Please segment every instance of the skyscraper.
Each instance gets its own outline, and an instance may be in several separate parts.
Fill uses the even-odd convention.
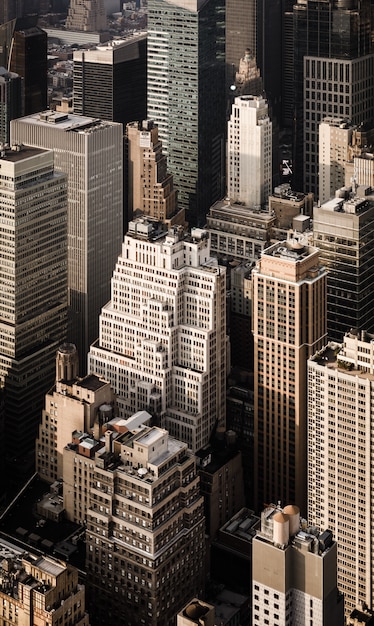
[[[11,122],[11,140],[54,150],[56,170],[68,173],[68,282],[69,324],[68,339],[77,346],[80,359],[80,375],[86,373],[86,359],[90,344],[98,337],[98,319],[101,308],[109,298],[112,271],[121,247],[123,228],[123,175],[122,170],[123,156],[122,125],[93,118],[46,111]]]
[[[177,439],[187,442],[190,449],[196,451],[208,443],[215,426],[225,424],[226,356],[226,281],[225,268],[219,267],[217,261],[211,257],[207,230],[192,229],[191,234],[185,234],[182,227],[174,227],[166,232],[142,218],[130,223],[113,275],[111,300],[101,310],[99,340],[92,345],[89,356],[89,370],[110,382],[117,396],[119,414],[123,417],[129,416],[140,410],[147,410]]]
[[[371,32],[370,0],[299,0],[294,7],[294,92],[295,147],[294,162],[295,170],[294,185],[298,188],[318,194],[318,124],[325,116],[345,117],[355,124],[366,123],[372,121],[374,106],[374,57],[372,53]]]
[[[3,151],[0,160],[1,171],[0,178],[1,197],[0,206],[2,225],[0,232],[0,263],[2,278],[2,287],[0,291],[0,382],[5,390],[5,434],[7,455],[11,458],[22,459],[25,467],[25,454],[32,451],[37,430],[44,394],[53,381],[55,352],[60,342],[66,340],[67,324],[67,246],[66,242],[67,204],[67,183],[65,175],[54,172],[53,153],[49,151],[15,145],[15,149]]]
[[[291,237],[286,241],[275,244],[264,250],[256,267],[252,272],[253,286],[254,386],[254,483],[257,487],[256,509],[261,508],[263,503],[275,501],[298,501],[305,509],[306,479],[306,444],[307,426],[306,419],[307,397],[307,358],[323,346],[326,338],[326,273],[320,265],[318,249],[310,246],[302,237]]]
[[[33,18],[25,18],[17,20],[15,27],[8,65],[9,69],[23,78],[24,84],[24,114],[29,115],[44,110],[47,106],[47,33],[36,25],[37,17]]]
[[[256,56],[257,48],[257,34],[256,11],[257,0],[226,0],[226,55],[227,77],[228,87],[234,83],[235,73],[239,68],[239,62],[242,57],[244,50],[248,49],[251,54]]]
[[[320,250],[321,261],[328,271],[327,284],[327,329],[329,338],[341,342],[345,333],[352,328],[364,329],[370,332],[374,332],[373,306],[374,302],[374,267],[373,263],[374,247],[374,195],[367,195],[370,189],[358,187],[357,193],[351,193],[351,188],[341,190],[338,195],[322,205],[314,207],[313,220],[313,231],[314,243]]]
[[[170,226],[179,224],[184,226],[185,220],[185,213],[183,209],[178,211],[177,192],[174,188],[173,177],[167,170],[167,158],[163,153],[162,144],[158,136],[158,128],[150,119],[142,122],[133,122],[127,125],[126,132],[127,159],[128,201],[128,214],[130,221],[133,215],[146,215],[153,220],[164,222]]]
[[[268,197],[271,192],[272,172],[272,125],[268,113],[268,106],[266,101],[262,96],[244,95],[235,98],[228,127],[228,171],[227,180],[228,196],[232,202],[244,203],[250,209],[267,207]]]
[[[92,32],[105,30],[107,27],[107,23],[104,0],[70,0],[70,5],[66,22],[66,30],[72,30]]]
[[[335,196],[335,192],[344,186],[346,178],[345,166],[347,161],[351,158],[350,146],[355,128],[348,120],[336,117],[328,117],[323,119],[319,125],[319,166],[318,170],[319,174],[319,203],[321,204],[326,202]]]
[[[146,118],[146,98],[147,40],[146,33],[136,33],[122,40],[114,40],[90,50],[78,50],[74,52],[74,113],[119,122],[125,125],[130,122]]]
[[[147,116],[158,125],[160,138],[168,158],[169,168],[174,177],[174,185],[178,189],[180,207],[186,209],[186,218],[191,225],[204,226],[206,214],[210,206],[224,195],[224,167],[226,118],[225,75],[225,13],[223,0],[192,0],[176,0],[172,3],[165,0],[150,0],[148,7],[148,107]]]
[[[0,142],[6,144],[10,144],[10,122],[11,120],[22,116],[24,112],[23,103],[23,80],[19,75],[12,72],[8,72],[4,67],[0,67]]]
[[[86,557],[88,588],[88,605],[92,607],[91,625],[125,624],[131,626],[142,624],[154,626],[175,624],[176,613],[190,598],[203,593],[205,578],[205,528],[203,498],[200,494],[195,459],[189,452],[186,444],[174,439],[165,429],[144,427],[133,433],[128,431],[113,441],[111,431],[106,432],[106,449],[96,457],[91,494],[91,505],[87,512]]]
[[[373,453],[374,448],[373,429],[374,401],[374,336],[360,330],[345,334],[342,345],[331,343],[308,360],[308,517],[312,524],[327,526],[333,533],[338,545],[338,584],[345,597],[346,615],[364,602],[372,608],[374,588],[373,569],[374,547],[374,535],[372,523],[374,503],[372,485],[374,472]]]
[[[344,597],[338,593],[337,580],[337,544],[329,530],[321,532],[318,527],[308,527],[305,520],[301,524],[299,508],[295,505],[279,506],[269,505],[261,514],[261,529],[256,532],[252,545],[253,599],[253,626],[262,626],[266,624],[284,626],[295,624],[299,626],[314,626],[332,624],[339,626],[344,626]]]

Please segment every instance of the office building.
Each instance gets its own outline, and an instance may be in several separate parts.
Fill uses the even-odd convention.
[[[271,238],[272,227],[275,223],[275,218],[268,211],[252,210],[242,205],[232,203],[228,200],[223,200],[215,203],[210,209],[207,219],[207,229],[210,235],[211,253],[219,259],[236,260],[244,262],[253,261],[259,258],[263,249],[267,247]]]
[[[171,2],[164,0],[150,0],[148,7],[148,54],[147,81],[148,101],[147,116],[157,124],[161,141],[168,159],[168,165],[179,194],[179,205],[186,210],[186,218],[190,225],[203,227],[209,207],[224,195],[226,114],[225,75],[225,11],[223,0],[200,1],[178,0]]]
[[[275,228],[286,230],[294,228],[294,220],[298,215],[313,216],[313,209],[314,199],[312,193],[306,194],[292,190],[290,183],[284,183],[274,188],[273,192],[269,197],[269,212],[275,215]]]
[[[96,424],[101,424],[112,418],[115,413],[115,399],[110,384],[94,375],[89,375],[80,379],[78,375],[79,361],[76,347],[68,342],[59,346],[56,355],[56,376],[55,385],[45,394],[45,405],[39,427],[39,433],[36,442],[36,470],[42,479],[51,483],[63,476],[63,453],[65,446],[72,441],[72,433],[81,432],[93,435]]]
[[[147,40],[146,33],[137,33],[120,40],[116,39],[87,50],[76,50],[73,55],[74,67],[73,71],[74,89],[74,113],[85,116],[94,117],[121,123],[125,126],[128,123],[138,119],[146,119],[146,78],[147,56]]]
[[[36,25],[37,20],[37,16],[30,18],[18,19],[15,24],[12,43],[10,50],[7,68],[23,78],[24,90],[24,114],[29,115],[46,109],[47,105],[47,33]]]
[[[70,4],[66,22],[66,29],[75,31],[92,32],[102,31],[107,29],[107,21],[104,0],[70,0]]]
[[[0,599],[2,606],[2,616],[1,620],[3,624],[37,624],[41,626],[67,626],[72,623],[76,626],[89,626],[90,622],[89,617],[85,609],[85,586],[78,583],[78,570],[70,565],[48,556],[41,556],[27,552],[8,542],[0,541],[1,567]]]
[[[19,75],[12,72],[8,72],[4,67],[0,67],[0,142],[4,144],[10,144],[10,120],[20,117],[24,114],[23,103],[23,80]]]
[[[228,197],[235,203],[241,203],[252,209],[261,208],[267,205],[272,183],[272,125],[268,113],[268,106],[266,100],[261,96],[248,95],[235,98],[228,127],[228,158],[227,189]]]
[[[110,297],[110,280],[123,238],[123,156],[122,125],[93,118],[45,111],[41,113],[11,121],[11,140],[54,150],[56,170],[68,173],[68,290],[69,320],[68,339],[77,346],[80,359],[80,375],[86,374],[86,359],[90,344],[98,337],[98,319],[101,308]]]
[[[346,616],[363,603],[371,607],[374,587],[372,568],[374,548],[374,537],[371,522],[373,514],[373,495],[372,491],[373,463],[372,459],[373,445],[372,420],[374,409],[373,379],[374,369],[374,336],[360,330],[347,332],[341,345],[331,342],[308,360],[308,386],[309,390],[308,413],[308,514],[311,524],[327,524],[338,544],[338,584],[345,597]]]
[[[351,152],[350,148],[354,131],[357,128],[344,119],[333,117],[323,118],[319,126],[319,203],[323,204],[335,196],[335,191],[345,186],[346,177],[346,162],[350,160]]]
[[[373,303],[374,299],[374,269],[373,265],[374,243],[374,198],[370,188],[357,187],[356,192],[350,187],[338,191],[337,196],[320,206],[314,207],[313,231],[314,244],[320,249],[321,261],[328,271],[327,284],[327,328],[329,338],[341,342],[345,333],[352,328],[360,328],[374,333]]]
[[[5,435],[8,459],[23,459],[18,469],[26,467],[25,455],[33,449],[44,393],[53,380],[55,350],[60,342],[66,339],[67,327],[67,246],[66,242],[67,222],[67,185],[66,176],[54,171],[53,152],[16,145],[11,149],[3,150],[0,160],[1,171],[0,178],[1,199],[0,206],[2,225],[0,233],[0,262],[2,281],[2,288],[0,292],[0,381],[5,390]]]
[[[96,456],[90,506],[87,516],[86,547],[86,562],[88,586],[88,607],[93,606],[91,624],[117,624],[157,626],[161,623],[168,626],[174,624],[177,612],[192,597],[202,595],[205,581],[205,528],[202,497],[199,491],[199,484],[194,457],[188,452],[187,445],[171,437],[166,430],[155,427],[145,427],[135,432],[127,432],[112,441],[110,430],[106,434],[106,445],[104,451]]]
[[[370,0],[343,2],[328,0],[298,0],[293,9],[294,25],[294,126],[295,130],[294,177],[294,186],[307,192],[311,191],[318,197],[318,128],[320,121],[326,117],[346,118],[354,124],[369,123],[373,116],[374,80],[374,57],[372,53],[371,32]]]
[[[178,196],[173,183],[173,176],[167,171],[167,158],[163,153],[162,144],[159,139],[157,126],[150,119],[142,122],[133,122],[127,125],[126,132],[127,159],[126,160],[128,185],[127,206],[127,212],[130,220],[137,215],[145,215],[154,220],[163,222],[169,226],[185,224],[185,213],[183,209],[178,212]]]
[[[248,47],[246,48],[244,56],[240,58],[238,71],[234,74],[234,80],[230,85],[230,90],[234,92],[234,96],[249,95],[258,96],[263,93],[263,86],[260,71],[257,66],[256,58]]]
[[[164,232],[155,224],[139,218],[130,223],[113,275],[111,300],[101,309],[99,338],[90,348],[88,369],[110,382],[116,394],[121,418],[129,416],[139,410],[147,410],[175,437],[188,443],[189,448],[195,451],[207,444],[215,427],[225,423],[226,351],[226,271],[211,257],[207,230],[192,229],[191,235],[178,226]]]
[[[238,0],[227,0],[226,5],[226,66],[228,89],[234,82],[235,74],[239,69],[239,62],[242,57],[244,50],[248,51],[255,56],[257,50],[256,43],[257,39],[256,8],[257,0]]]
[[[326,338],[326,273],[320,262],[318,249],[309,245],[302,235],[291,235],[287,240],[273,245],[266,249],[252,272],[253,288],[254,385],[254,483],[257,487],[254,510],[261,508],[262,504],[276,500],[279,493],[284,501],[298,501],[304,506],[306,489],[307,391],[307,359],[325,344]]]
[[[257,533],[252,544],[253,602],[253,626],[261,626],[265,624],[285,626],[289,624],[296,624],[300,626],[312,626],[333,624],[337,626],[344,626],[344,603],[342,595],[338,594],[337,579],[337,545],[329,529],[322,532],[316,527],[308,527],[306,520],[300,521],[300,509],[293,504],[285,507],[270,505],[261,514],[261,528]]]

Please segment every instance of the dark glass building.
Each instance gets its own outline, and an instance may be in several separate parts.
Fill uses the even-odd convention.
[[[168,165],[179,193],[179,206],[186,209],[186,219],[193,225],[203,226],[210,206],[224,195],[226,114],[225,69],[225,10],[223,0],[192,1],[178,0],[171,2],[164,0],[151,0],[148,4],[148,63],[147,67],[148,101],[148,117],[158,124],[160,138],[168,158]]]
[[[4,67],[0,67],[0,142],[6,144],[10,144],[10,121],[23,115],[23,80],[19,75],[12,72],[8,72]]]

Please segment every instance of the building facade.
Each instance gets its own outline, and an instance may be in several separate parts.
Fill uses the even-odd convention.
[[[206,214],[213,203],[223,197],[225,173],[224,161],[225,157],[226,105],[225,88],[225,13],[223,0],[210,0],[206,2],[199,0],[177,0],[170,2],[163,0],[150,0],[148,7],[148,55],[147,78],[148,105],[147,116],[158,125],[160,138],[168,158],[169,168],[174,177],[174,184],[178,190],[180,207],[185,209],[188,222],[193,226],[204,227]]]
[[[374,412],[374,336],[362,331],[350,331],[345,334],[342,344],[330,343],[308,360],[308,515],[311,523],[328,525],[338,543],[338,584],[345,597],[346,615],[364,603],[371,607],[374,587],[373,565],[374,537],[371,522],[373,510],[373,496],[371,486],[373,471],[372,451],[373,447],[372,417]]]
[[[308,527],[306,520],[300,520],[300,509],[293,504],[285,507],[270,505],[261,513],[261,528],[253,539],[252,548],[253,594],[253,626],[274,625],[287,626],[293,624],[300,626],[312,626],[333,624],[337,626],[344,626],[344,598],[338,593],[337,580],[337,544],[333,539],[331,531],[321,532],[317,527]]]
[[[21,77],[13,72],[8,72],[4,67],[0,67],[0,142],[4,144],[10,144],[10,120],[20,117],[24,114],[23,81]]]
[[[274,501],[279,493],[285,501],[298,500],[305,510],[306,477],[307,405],[307,359],[324,345],[326,338],[326,272],[320,264],[318,249],[309,245],[303,237],[297,236],[273,245],[265,250],[252,273],[253,287],[254,386],[254,483],[257,487],[255,510],[261,509],[262,503]]]
[[[89,626],[90,622],[89,617],[85,609],[85,587],[78,582],[78,570],[70,565],[48,556],[39,556],[22,551],[17,547],[7,542],[0,542],[1,568],[0,600],[3,608],[1,620],[3,624],[24,624],[31,623],[43,626],[67,626],[72,623],[76,626]]]
[[[320,206],[314,207],[313,232],[314,243],[320,250],[321,261],[328,271],[327,284],[327,327],[329,338],[341,342],[345,333],[352,328],[360,328],[374,333],[373,305],[374,301],[374,269],[372,261],[374,252],[374,197],[368,188],[358,187],[356,193],[350,188],[339,191],[336,197]]]
[[[137,119],[144,119],[146,115],[146,78],[147,56],[147,40],[146,33],[136,33],[122,40],[113,40],[89,50],[76,50],[73,55],[74,67],[73,65],[74,110],[75,114],[98,118],[121,123],[125,125]]]
[[[294,181],[296,187],[318,195],[318,125],[325,116],[344,117],[354,124],[369,123],[373,115],[374,79],[374,57],[372,53],[371,32],[370,0],[359,1],[355,0],[348,3],[331,0],[298,0],[293,9],[294,39],[294,126],[295,130]]]
[[[35,17],[28,22],[27,17],[22,20],[16,20],[15,27],[8,63],[8,69],[22,77],[24,86],[23,92],[24,100],[23,110],[25,115],[29,115],[44,110],[47,106],[47,33],[36,25],[37,18]]]
[[[185,210],[178,211],[178,192],[174,189],[173,176],[168,172],[166,155],[163,153],[162,144],[159,139],[157,126],[149,119],[142,122],[132,122],[126,126],[128,197],[128,216],[130,221],[135,215],[145,215],[153,220],[160,221],[170,226],[175,225],[184,225]]]
[[[3,150],[0,159],[1,172],[0,177],[1,201],[0,262],[2,287],[0,293],[0,332],[1,346],[0,381],[5,390],[5,435],[8,457],[19,459],[33,449],[44,393],[53,380],[53,370],[54,355],[58,344],[66,339],[67,327],[67,176],[54,171],[53,152],[16,145],[11,149]]]
[[[110,280],[123,238],[123,156],[122,125],[93,118],[48,111],[11,121],[11,141],[54,150],[56,171],[66,172],[68,179],[68,294],[69,318],[68,339],[77,346],[80,359],[80,375],[86,374],[86,357],[90,344],[98,337],[98,319],[101,308],[110,297]]]
[[[70,4],[66,24],[66,29],[87,32],[94,32],[106,30],[107,26],[107,21],[106,17],[105,4],[104,0],[70,0]]]
[[[166,430],[146,427],[135,433],[128,432],[112,442],[109,434],[104,452],[96,456],[90,507],[87,514],[86,551],[86,564],[88,576],[88,605],[95,607],[91,621],[92,625],[125,623],[129,626],[144,624],[151,626],[168,626],[174,624],[176,614],[190,598],[203,593],[205,577],[205,558],[203,498],[200,494],[195,459],[187,450],[187,445],[170,437]]]
[[[93,375],[89,375],[83,378],[78,377],[79,362],[76,347],[68,342],[59,346],[56,355],[56,377],[55,384],[48,392],[45,397],[45,407],[42,413],[36,445],[36,470],[41,478],[46,481],[52,483],[63,476],[63,454],[65,446],[71,442],[73,432],[89,433],[92,437],[98,425],[112,418],[115,413],[115,398],[109,383]]]
[[[268,113],[268,106],[266,100],[261,96],[248,95],[235,98],[228,127],[228,164],[227,183],[228,197],[235,203],[242,203],[252,209],[267,207],[268,197],[271,192],[272,176],[272,125]]]
[[[225,424],[226,347],[226,269],[219,267],[216,260],[211,258],[207,231],[192,229],[191,234],[185,234],[181,227],[163,231],[153,224],[141,218],[130,223],[113,275],[111,300],[103,307],[100,319],[100,337],[91,347],[88,366],[90,371],[110,382],[117,396],[120,417],[129,416],[139,410],[147,410],[175,437],[187,443],[194,452],[207,444],[215,426]]]
[[[350,160],[351,154],[350,148],[355,127],[345,119],[333,117],[328,117],[323,119],[319,125],[319,192],[318,197],[321,204],[325,203],[335,196],[335,192],[345,185],[346,177],[346,163]]]

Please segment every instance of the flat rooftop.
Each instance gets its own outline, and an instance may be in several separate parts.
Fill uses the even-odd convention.
[[[117,125],[116,123],[102,120],[96,118],[57,112],[48,110],[46,111],[37,113],[17,119],[13,122],[22,124],[25,123],[37,126],[46,126],[63,131],[79,131],[92,130],[100,127]]]
[[[29,158],[31,158],[44,153],[51,152],[51,150],[36,148],[31,147],[22,145],[17,149],[15,148],[5,149],[2,155],[0,151],[0,161],[15,162],[19,162]]]

